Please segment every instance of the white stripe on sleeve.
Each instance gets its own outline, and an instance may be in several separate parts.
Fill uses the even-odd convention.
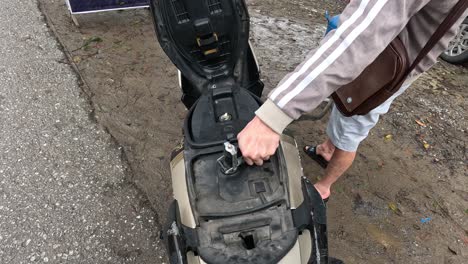
[[[300,93],[313,81],[342,55],[360,34],[365,30],[366,30],[388,1],[389,0],[378,0],[378,2],[370,11],[367,16],[360,25],[353,30],[350,35],[346,37],[339,47],[316,68],[301,82],[291,91],[282,98],[278,104],[279,107],[282,108],[292,99]]]
[[[282,85],[275,89],[270,97],[271,100],[275,100],[277,96],[288,88],[299,77],[303,74],[319,59],[321,55],[331,47],[335,42],[339,40],[342,34],[361,17],[365,10],[370,0],[362,0],[357,10],[353,14],[350,18],[343,22],[343,24],[338,27],[336,31],[330,39],[320,47],[310,59],[302,66],[300,70],[291,75]]]

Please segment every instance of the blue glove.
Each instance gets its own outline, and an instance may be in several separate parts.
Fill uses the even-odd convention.
[[[338,28],[339,24],[339,15],[338,15],[331,17],[330,16],[328,11],[326,11],[325,16],[325,17],[327,20],[328,24],[327,29],[325,35],[329,33],[329,32]]]

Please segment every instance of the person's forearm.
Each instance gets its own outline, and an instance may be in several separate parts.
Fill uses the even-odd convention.
[[[273,130],[278,134],[282,134],[283,131],[294,119],[288,115],[271,100],[267,100],[256,112],[256,116],[259,118]]]

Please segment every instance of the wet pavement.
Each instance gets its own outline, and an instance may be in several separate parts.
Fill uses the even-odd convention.
[[[121,150],[113,141],[111,137],[90,118],[92,114],[88,102],[81,95],[77,77],[69,65],[55,38],[50,32],[38,8],[36,1],[21,0],[17,1],[3,1],[0,10],[0,98],[0,263],[163,263],[163,253],[159,240],[153,212],[145,199],[131,183],[128,168],[121,156]]]

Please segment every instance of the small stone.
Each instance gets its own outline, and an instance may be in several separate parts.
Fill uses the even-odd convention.
[[[28,239],[21,244],[23,247],[26,247],[30,244],[31,240],[32,239]]]
[[[44,257],[43,260],[43,262],[47,263],[49,261],[48,257]]]

